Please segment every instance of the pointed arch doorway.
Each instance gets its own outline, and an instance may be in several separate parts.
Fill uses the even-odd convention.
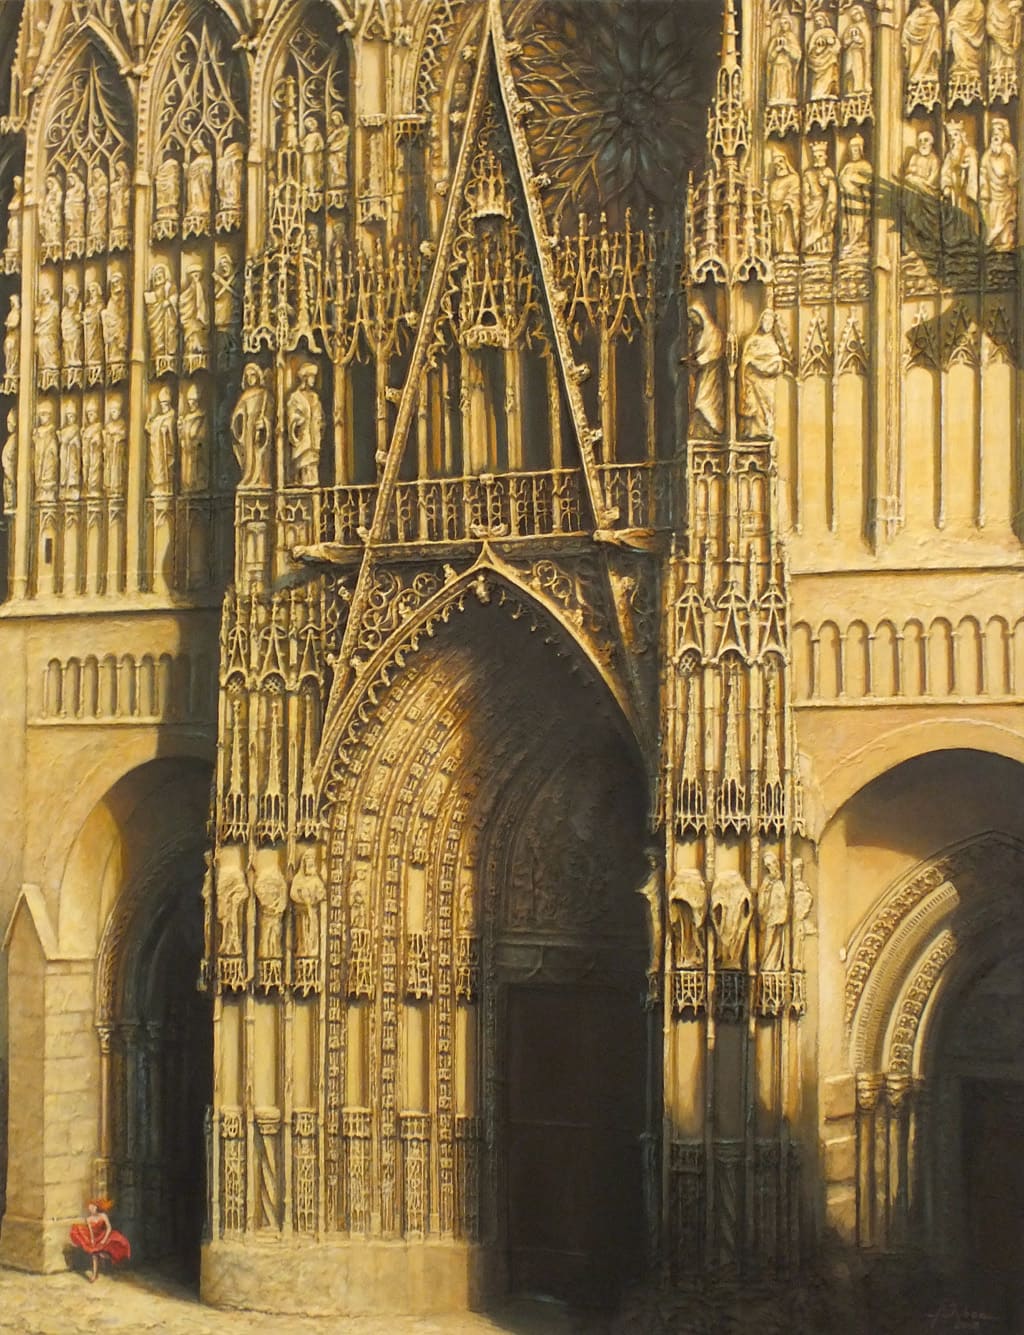
[[[636,889],[648,876],[648,783],[637,740],[613,691],[571,633],[524,590],[489,570],[443,587],[427,632],[417,624],[412,646],[395,650],[397,669],[376,659],[363,670],[373,701],[352,713],[340,745],[330,839],[331,894],[347,949],[326,984],[346,997],[344,1023],[327,1034],[326,1086],[345,1090],[340,1145],[328,1151],[327,1176],[338,1175],[337,1228],[354,1239],[451,1239],[461,1244],[468,1305],[511,1292],[607,1305],[639,1272],[645,1240],[643,1147],[657,1130],[658,1078],[646,1001],[647,909]]]

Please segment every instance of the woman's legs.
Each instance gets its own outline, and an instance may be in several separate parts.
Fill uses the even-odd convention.
[[[94,1282],[98,1279],[99,1265],[99,1253],[93,1253],[91,1264],[91,1272],[89,1278],[89,1282]]]

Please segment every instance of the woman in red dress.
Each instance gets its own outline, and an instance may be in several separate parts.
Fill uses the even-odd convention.
[[[90,1283],[98,1279],[100,1257],[106,1255],[114,1265],[130,1259],[131,1250],[129,1241],[123,1234],[113,1229],[107,1212],[112,1208],[113,1202],[102,1198],[87,1201],[87,1215],[84,1222],[74,1224],[70,1231],[70,1242],[91,1257]]]

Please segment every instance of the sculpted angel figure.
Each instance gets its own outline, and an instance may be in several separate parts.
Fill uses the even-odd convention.
[[[293,878],[290,890],[290,897],[295,909],[296,954],[301,957],[317,957],[320,950],[319,922],[320,916],[320,906],[326,898],[326,886],[317,869],[316,853],[307,849],[302,856],[299,870]]]
[[[242,475],[239,485],[244,488],[262,488],[270,486],[270,449],[272,434],[272,405],[270,395],[265,385],[262,371],[258,364],[251,362],[244,367],[241,392],[231,419],[231,431],[235,456],[242,471]]]
[[[762,314],[756,330],[747,337],[741,354],[738,373],[739,416],[742,436],[747,439],[770,437],[774,433],[775,415],[775,381],[784,369],[784,361],[775,331],[775,312],[768,308]]]

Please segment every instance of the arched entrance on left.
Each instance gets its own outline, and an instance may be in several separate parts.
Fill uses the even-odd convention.
[[[5,935],[10,1000],[8,1190],[0,1241],[0,1261],[28,1270],[63,1269],[68,1228],[91,1193],[106,1188],[116,1197],[115,1221],[129,1232],[140,1258],[195,1264],[202,1222],[188,1211],[189,1188],[174,1190],[179,1161],[188,1153],[199,1201],[203,1192],[201,1116],[209,1081],[209,1019],[193,1001],[202,945],[200,889],[209,800],[210,764],[191,754],[148,760],[128,771],[87,808],[62,859],[56,894],[44,883],[23,885]],[[198,1108],[179,1106],[186,1072]],[[161,1148],[181,1138],[189,1143],[175,1149],[167,1164]],[[168,1125],[176,1129],[170,1140],[160,1134]],[[148,1210],[155,1223],[142,1224]]]

